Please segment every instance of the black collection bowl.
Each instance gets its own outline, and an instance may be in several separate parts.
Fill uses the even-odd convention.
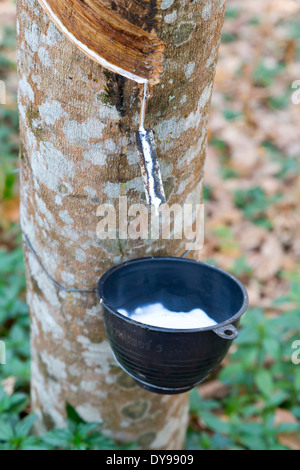
[[[218,366],[227,353],[232,342],[238,335],[237,326],[248,305],[247,291],[240,281],[230,274],[214,266],[184,258],[158,257],[132,260],[116,266],[107,271],[100,279],[97,290],[98,296],[103,306],[104,319],[107,336],[117,362],[140,386],[149,391],[162,394],[178,394],[188,391],[201,382]],[[157,327],[138,322],[118,312],[119,308],[132,312],[138,307],[159,302],[170,311],[188,312],[196,308],[202,308],[218,325],[195,329],[177,329]]]

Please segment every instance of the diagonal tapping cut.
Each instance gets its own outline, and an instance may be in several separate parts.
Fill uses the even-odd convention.
[[[134,24],[121,16],[119,12],[108,8],[105,4],[105,0],[37,0],[56,25],[72,42],[91,58],[104,67],[116,73],[140,83],[149,82],[152,86],[159,82],[159,76],[163,70],[163,53],[165,46],[163,42],[157,35],[154,29],[150,31]],[[146,0],[150,8],[150,1]]]

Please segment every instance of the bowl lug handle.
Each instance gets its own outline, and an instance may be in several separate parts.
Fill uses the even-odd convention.
[[[238,334],[239,334],[237,329],[231,324],[230,324],[214,329],[213,331],[219,336],[224,339],[231,340],[237,338]]]

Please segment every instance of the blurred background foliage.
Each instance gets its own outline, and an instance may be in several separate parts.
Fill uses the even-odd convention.
[[[206,211],[206,242],[198,258],[218,265],[238,276],[249,291],[250,307],[242,322],[241,333],[224,362],[211,378],[190,393],[190,423],[186,441],[186,449],[248,449],[253,450],[300,449],[300,366],[292,363],[293,342],[300,339],[300,234],[299,213],[300,191],[300,142],[299,138],[300,106],[292,103],[292,83],[300,78],[300,6],[297,0],[228,1],[211,111],[204,195]],[[36,417],[30,414],[30,371],[29,318],[25,295],[25,277],[19,228],[18,135],[15,6],[14,0],[1,0],[0,5],[0,79],[7,85],[6,104],[0,105],[0,339],[6,343],[6,365],[0,365],[0,449],[117,449],[117,445],[102,436],[98,423],[83,423],[72,409],[68,407],[68,429],[52,431],[41,438],[36,438],[31,431]]]

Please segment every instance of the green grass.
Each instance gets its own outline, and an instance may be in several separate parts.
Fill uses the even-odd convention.
[[[271,197],[267,196],[265,192],[262,188],[257,186],[258,187],[253,187],[247,190],[239,189],[234,192],[235,202],[236,207],[242,210],[246,218],[251,221],[255,224],[259,225],[268,229],[272,228],[272,220],[267,219],[266,215],[267,211],[270,206],[275,204],[281,200],[283,196],[282,194],[277,194]]]
[[[287,448],[279,443],[277,438],[280,433],[290,434],[300,431],[299,423],[274,425],[275,415],[278,408],[287,410],[294,415],[297,420],[300,416],[300,366],[295,366],[291,360],[293,341],[299,337],[300,322],[299,309],[292,310],[283,316],[270,319],[259,309],[250,309],[244,317],[240,334],[236,342],[237,347],[235,352],[231,354],[229,364],[221,370],[218,379],[228,385],[230,392],[222,400],[201,400],[198,393],[194,390],[191,394],[191,414],[202,419],[205,425],[205,432],[196,432],[192,429],[188,430],[187,449],[218,449],[283,450]],[[292,291],[287,295],[287,301],[293,297]]]

